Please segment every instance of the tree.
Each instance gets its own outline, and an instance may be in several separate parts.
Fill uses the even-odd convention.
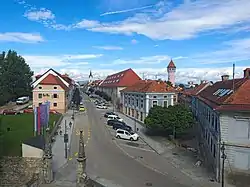
[[[171,87],[173,86],[171,82],[169,81],[167,81],[166,84]]]
[[[94,89],[93,88],[89,88],[89,90],[88,91],[92,93],[94,92]]]
[[[72,99],[73,103],[77,106],[79,106],[81,101],[81,97],[80,92],[78,88],[75,88]]]
[[[184,88],[185,87],[184,84],[179,84],[180,89],[181,88]]]
[[[28,64],[26,63],[24,58],[20,56],[14,51],[9,50],[7,54],[3,51],[0,55],[0,78],[1,76],[0,83],[0,105],[2,105],[9,101],[17,98],[21,96],[31,96],[31,92],[32,90],[31,86],[33,73],[30,68]]]
[[[178,135],[183,133],[192,126],[193,122],[193,119],[192,114],[189,108],[188,108],[183,105],[173,105],[175,106],[163,107],[159,106],[155,106],[151,108],[147,117],[146,117],[144,122],[149,130],[149,131],[153,131],[162,134],[162,133],[167,134],[172,134],[175,136],[177,133]]]

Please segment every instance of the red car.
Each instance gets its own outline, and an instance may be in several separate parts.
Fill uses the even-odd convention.
[[[15,115],[20,114],[20,112],[15,110],[3,110],[3,115]]]

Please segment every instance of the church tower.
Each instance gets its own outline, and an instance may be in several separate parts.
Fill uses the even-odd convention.
[[[167,67],[168,77],[168,81],[170,81],[174,87],[175,85],[175,77],[176,67],[173,61],[172,62],[172,58],[168,66]]]
[[[91,83],[93,81],[93,77],[92,72],[90,69],[89,79],[89,83]]]

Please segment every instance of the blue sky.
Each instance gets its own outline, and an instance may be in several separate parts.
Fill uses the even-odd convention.
[[[148,79],[156,75],[160,78],[166,79],[166,67],[172,57],[177,67],[177,81],[186,82],[190,80],[198,81],[202,79],[218,80],[223,73],[232,74],[232,65],[235,61],[237,76],[242,76],[242,70],[246,67],[250,67],[250,8],[250,0],[174,0],[170,1],[144,0],[70,0],[55,1],[43,0],[4,0],[0,6],[4,7],[0,13],[0,50],[13,49],[23,56],[36,73],[41,73],[51,67],[60,72],[67,72],[76,79],[86,79],[91,68],[96,78],[101,78],[109,74],[128,68],[132,68],[140,75],[144,74]]]

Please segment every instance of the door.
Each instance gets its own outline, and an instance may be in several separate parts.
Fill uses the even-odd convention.
[[[130,135],[126,130],[125,132],[125,138],[123,139],[130,139]]]

